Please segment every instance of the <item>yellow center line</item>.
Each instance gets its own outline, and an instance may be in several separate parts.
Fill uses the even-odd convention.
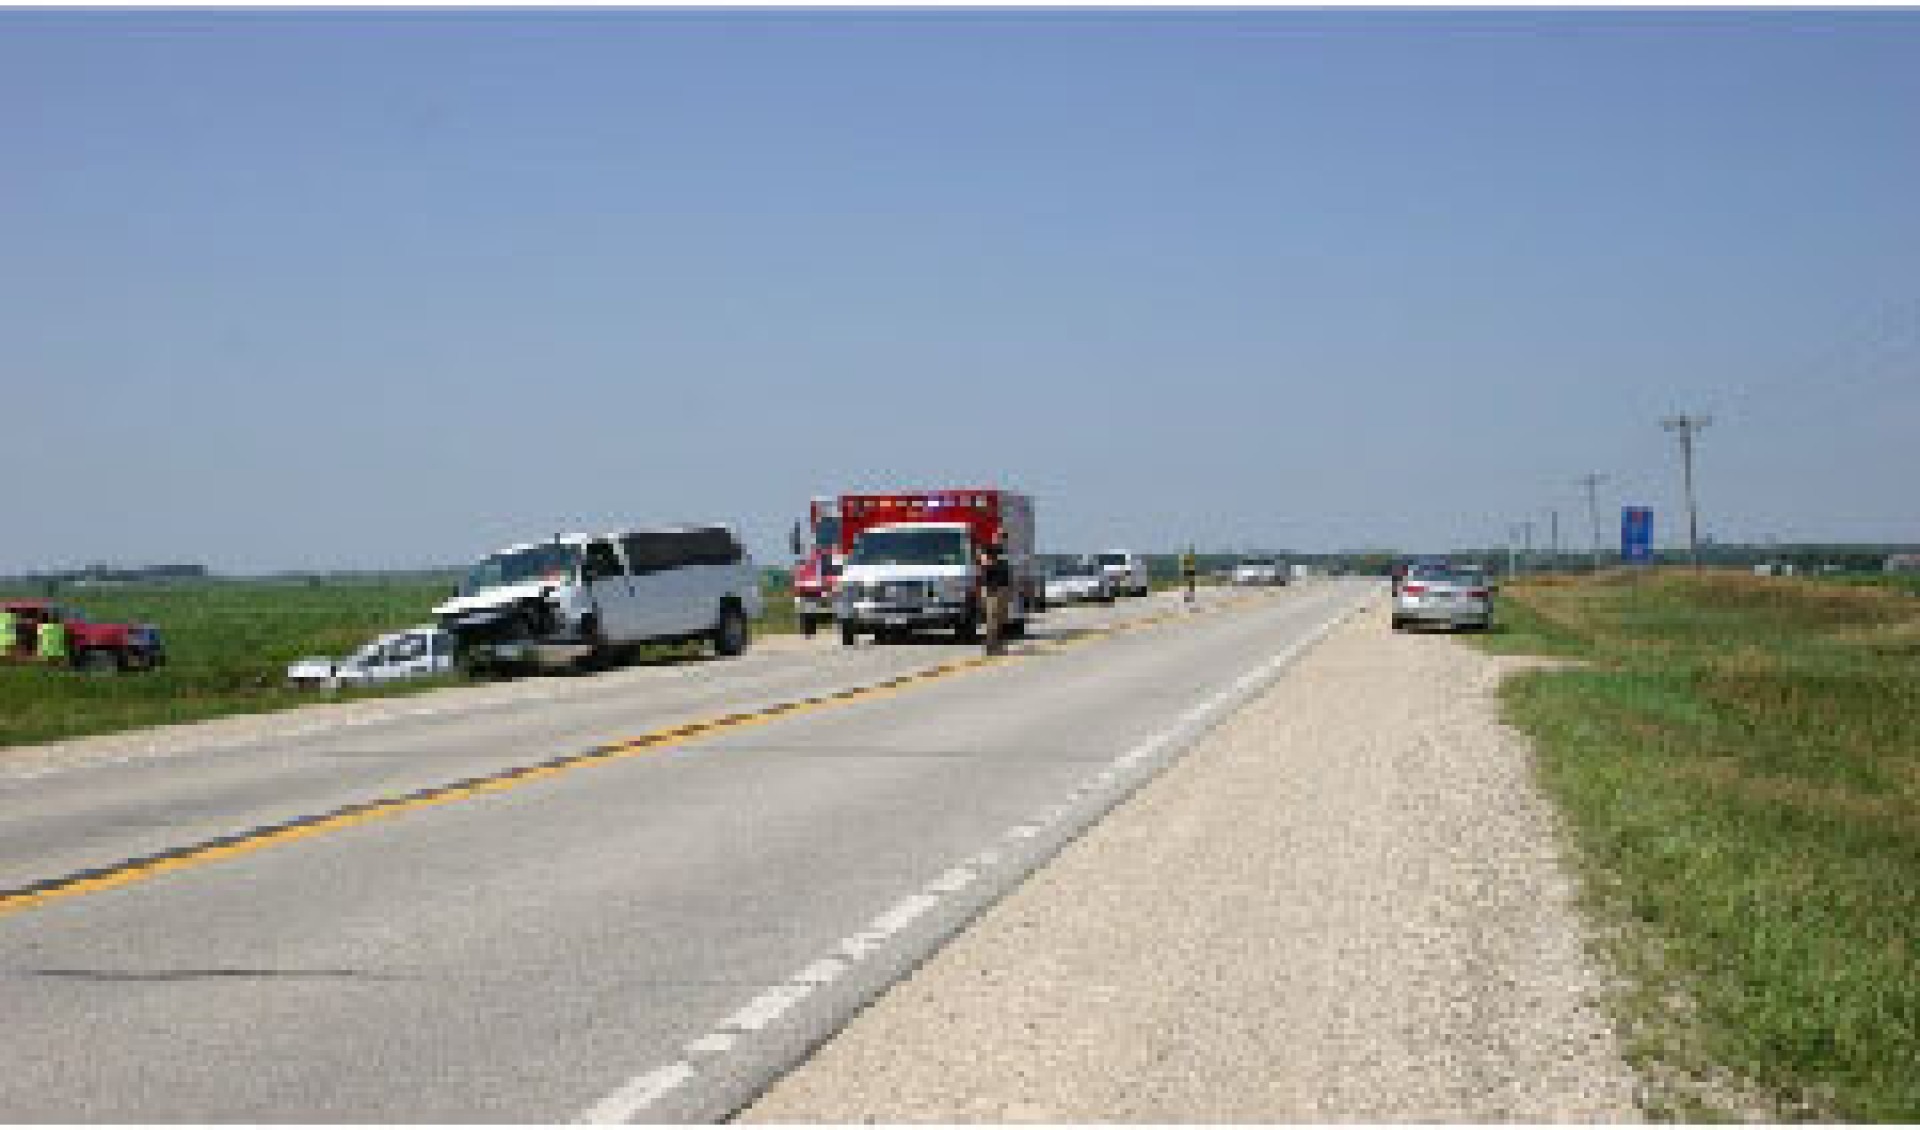
[[[1084,632],[1007,654],[953,660],[871,684],[818,694],[749,711],[681,724],[540,762],[302,817],[12,889],[0,889],[0,916],[63,899],[121,888],[162,875],[421,810],[504,791],[590,765],[619,760],[679,747],[722,731],[767,724],[793,715],[881,697],[913,686],[1038,655],[1055,653],[1113,636],[1141,630],[1195,614],[1184,608]],[[1259,598],[1241,597],[1219,602],[1205,612],[1224,611]]]

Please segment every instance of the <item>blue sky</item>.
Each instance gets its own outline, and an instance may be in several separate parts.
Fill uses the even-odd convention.
[[[1489,544],[1526,518],[1585,534],[1581,473],[1611,474],[1602,501],[1651,503],[1677,533],[1677,455],[1657,419],[1677,408],[1716,414],[1700,445],[1706,527],[1723,539],[1920,539],[1920,12],[1315,12],[11,11],[0,11],[0,404],[21,421],[0,446],[7,505],[0,571],[107,561],[201,560],[232,570],[442,564],[553,529],[719,518],[738,522],[767,557],[810,494],[901,485],[1014,484],[1037,495],[1048,548],[1420,548]]]

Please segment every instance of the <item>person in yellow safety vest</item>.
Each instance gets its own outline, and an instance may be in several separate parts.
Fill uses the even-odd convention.
[[[68,630],[65,624],[59,620],[50,618],[39,625],[37,634],[38,652],[41,659],[47,662],[65,662],[69,660],[68,639]]]
[[[1191,546],[1180,557],[1180,567],[1185,590],[1185,601],[1189,606],[1196,602],[1197,561]]]
[[[0,608],[0,656],[4,656],[14,650],[17,644],[17,625],[14,613],[4,608]]]

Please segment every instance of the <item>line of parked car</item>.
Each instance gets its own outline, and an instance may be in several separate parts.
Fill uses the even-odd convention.
[[[557,668],[590,671],[629,657],[645,643],[703,641],[721,656],[740,655],[750,644],[749,624],[763,613],[759,571],[732,528],[718,524],[627,529],[600,534],[563,534],[486,554],[471,568],[452,597],[433,610],[436,622],[385,635],[341,660],[314,656],[289,666],[286,678],[295,685],[330,688],[364,686],[446,672],[508,673]],[[847,645],[866,635],[882,643],[924,630],[946,630],[962,640],[976,639],[982,624],[979,554],[990,542],[1002,546],[1012,576],[1007,631],[1016,636],[1049,605],[1145,596],[1152,590],[1145,557],[1118,548],[1043,570],[1038,566],[1032,498],[992,487],[816,497],[794,535],[794,609],[804,634],[832,622]],[[1274,558],[1249,558],[1234,578],[1245,584],[1285,584],[1289,570]]]

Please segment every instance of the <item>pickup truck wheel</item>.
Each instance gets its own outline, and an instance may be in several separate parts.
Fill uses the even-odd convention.
[[[815,635],[819,625],[818,621],[814,616],[802,613],[799,617],[799,624],[802,636],[811,637]]]
[[[738,656],[746,650],[749,642],[749,630],[745,615],[738,605],[729,603],[722,606],[718,623],[713,633],[713,642],[716,653],[724,657]]]
[[[77,659],[77,667],[86,673],[98,675],[110,675],[119,673],[121,665],[118,655],[109,650],[98,647],[81,652]]]
[[[956,630],[956,637],[959,642],[969,644],[977,642],[980,638],[981,622],[980,616],[977,610],[970,610],[958,626]]]
[[[840,626],[840,638],[843,646],[852,646],[857,643],[858,633],[850,622],[843,622]]]

